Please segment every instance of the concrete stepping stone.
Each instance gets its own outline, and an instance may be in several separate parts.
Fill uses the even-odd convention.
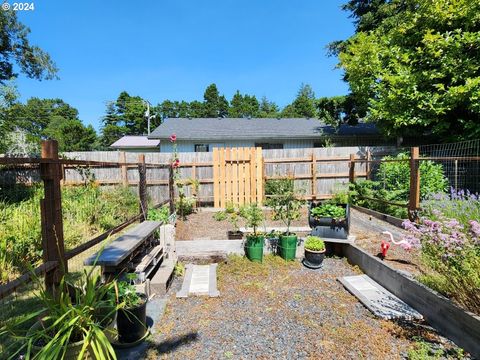
[[[423,319],[423,316],[400,299],[384,288],[372,279],[366,275],[358,275],[354,276],[346,276],[338,279],[346,289],[355,296],[375,315],[383,319],[389,320],[393,319],[418,320]]]
[[[187,264],[185,275],[181,290],[176,295],[177,298],[186,298],[190,295],[215,297],[218,297],[220,294],[217,288],[217,266],[218,264],[202,265]]]

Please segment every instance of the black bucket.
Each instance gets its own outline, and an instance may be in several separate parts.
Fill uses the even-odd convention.
[[[143,294],[139,294],[143,300],[142,304],[136,307],[127,309],[118,309],[117,321],[118,339],[120,343],[134,343],[138,341],[144,337],[146,333],[147,329],[146,320],[146,313],[147,297]]]

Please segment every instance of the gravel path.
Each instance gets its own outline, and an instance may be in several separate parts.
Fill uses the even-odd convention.
[[[176,279],[169,294],[168,305],[147,355],[148,359],[356,359],[403,359],[414,342],[410,339],[415,336],[431,339],[439,339],[435,334],[420,327],[403,328],[395,323],[377,319],[351,295],[342,286],[336,279],[340,276],[355,274],[357,270],[341,259],[326,258],[323,269],[316,271],[305,269],[298,262],[286,263],[277,257],[268,256],[263,264],[255,264],[241,257],[230,257],[227,263],[221,264],[218,269],[220,298],[191,297],[187,299],[176,299],[175,294],[181,284],[181,279]]]

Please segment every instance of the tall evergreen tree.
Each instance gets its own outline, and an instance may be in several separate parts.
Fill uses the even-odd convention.
[[[219,94],[216,84],[213,83],[207,87],[204,94],[203,115],[205,117],[226,117],[228,114],[229,105],[228,102],[224,96]]]

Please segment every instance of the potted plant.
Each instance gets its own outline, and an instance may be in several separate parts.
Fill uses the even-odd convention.
[[[118,302],[120,305],[117,316],[117,321],[118,341],[123,344],[129,344],[134,345],[144,339],[147,331],[146,316],[146,308],[148,299],[145,294],[137,292],[135,288],[131,283],[137,275],[133,274],[128,274],[126,281],[119,281],[117,284]]]
[[[324,241],[320,238],[316,236],[308,236],[305,241],[304,246],[304,257],[303,264],[307,267],[311,268],[316,269],[320,268],[324,259],[326,250]]]
[[[85,272],[80,282],[73,285],[68,283],[63,275],[54,295],[42,289],[37,295],[42,305],[39,309],[21,317],[8,322],[0,330],[0,336],[6,335],[16,340],[12,343],[7,351],[10,359],[15,359],[22,354],[25,358],[42,359],[82,359],[95,357],[101,359],[116,359],[115,353],[106,334],[118,308],[112,300],[114,289],[114,283],[102,284],[100,280],[100,276]],[[41,281],[33,277],[41,289]]]
[[[220,221],[228,220],[232,224],[233,230],[227,230],[227,238],[230,240],[241,240],[243,237],[243,233],[239,229],[238,223],[240,215],[240,210],[236,208],[233,204],[227,204],[226,209],[222,211],[217,212],[213,217],[215,220]]]
[[[318,226],[325,226],[333,228],[344,228],[348,234],[349,220],[349,208],[348,204],[340,204],[335,202],[329,201],[325,201],[317,203],[312,202],[310,207],[309,214],[309,224],[312,229]]]
[[[262,209],[256,204],[252,204],[240,210],[240,215],[246,219],[246,225],[253,228],[253,234],[248,234],[245,245],[245,251],[248,259],[252,261],[260,262],[264,261],[263,260],[264,235],[257,232],[258,226],[262,223],[264,219],[264,215]]]
[[[273,209],[273,220],[280,220],[287,226],[287,231],[279,235],[279,241],[277,247],[282,258],[286,260],[294,260],[295,258],[298,240],[297,235],[290,232],[290,226],[292,221],[299,219],[301,215],[300,211],[303,201],[299,199],[294,189],[293,179],[287,179],[273,180],[274,184],[270,184],[271,195],[266,204]]]

